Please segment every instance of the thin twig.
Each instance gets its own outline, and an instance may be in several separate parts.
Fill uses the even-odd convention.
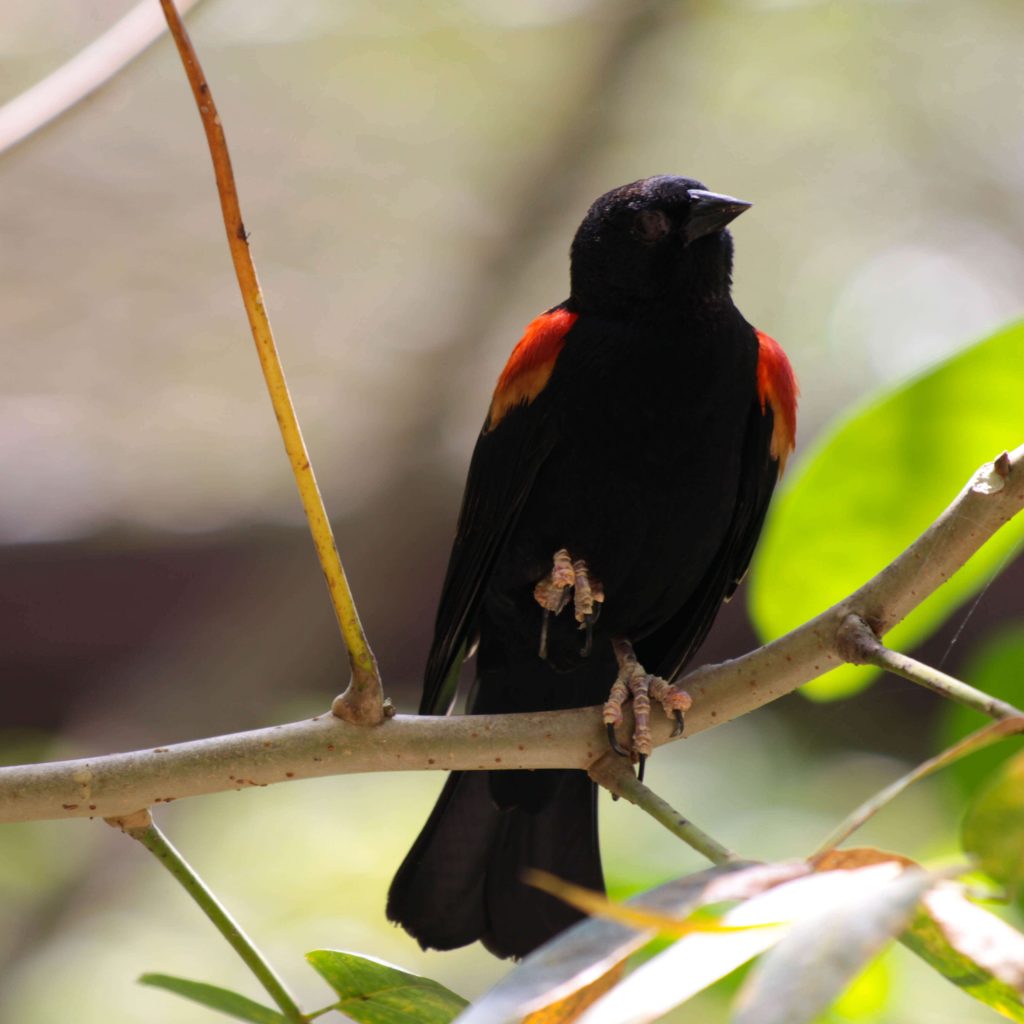
[[[809,859],[814,862],[842,843],[872,817],[915,783],[969,754],[976,752],[1004,738],[1024,732],[1024,717],[1013,717],[996,721],[969,735],[939,754],[927,760],[871,796],[853,811],[834,829]]]
[[[623,798],[643,810],[692,848],[715,864],[727,863],[739,859],[738,855],[722,845],[678,812],[637,778],[629,762],[618,755],[607,753],[588,770],[591,779],[615,795]]]
[[[150,851],[183,888],[238,954],[279,1008],[286,1019],[294,1024],[306,1024],[307,1019],[302,1013],[286,986],[246,934],[177,850],[158,829],[147,812],[141,812],[122,819],[109,819],[109,823],[119,828]]]
[[[840,629],[838,636],[841,652],[847,661],[853,664],[870,664],[907,679],[996,720],[1020,719],[1024,713],[1007,702],[987,694],[939,670],[884,646],[868,623],[858,615],[850,615]]]
[[[95,40],[49,75],[0,107],[0,154],[11,149],[45,126],[69,111],[110,80],[146,50],[166,29],[165,21],[150,0],[143,0]],[[193,7],[199,0],[180,0],[180,7],[183,14]]]
[[[360,621],[291,400],[250,251],[225,136],[209,86],[173,0],[159,0],[195,97],[209,147],[230,251],[258,356],[336,615],[348,652],[353,679],[332,710],[341,717],[359,724],[377,724],[384,719],[383,697],[377,665]]]
[[[536,714],[445,718],[397,716],[372,733],[327,715],[308,721],[137,752],[47,764],[0,768],[0,822],[123,814],[167,800],[311,777],[369,771],[543,768],[588,768],[607,750],[599,707]],[[984,542],[1024,506],[1024,447],[1000,463],[1000,486],[993,485],[994,464],[983,468],[939,519],[888,567],[852,595],[789,634],[738,659],[699,669],[680,681],[695,701],[685,723],[688,736],[730,721],[784,695],[842,662],[839,631],[851,614],[891,627],[955,573]],[[658,715],[651,727],[654,746],[668,742],[674,723]]]

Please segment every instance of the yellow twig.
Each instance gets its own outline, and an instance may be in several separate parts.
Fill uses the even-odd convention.
[[[364,633],[340,558],[284,377],[244,227],[225,134],[205,76],[173,0],[159,0],[183,64],[197,104],[209,146],[230,251],[258,356],[337,618],[347,648],[353,675],[349,688],[335,701],[334,710],[341,718],[364,724],[376,724],[384,717],[382,693],[377,664]]]

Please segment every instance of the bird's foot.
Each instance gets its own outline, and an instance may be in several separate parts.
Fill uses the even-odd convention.
[[[672,737],[681,735],[684,728],[684,714],[692,705],[692,699],[686,692],[659,677],[649,674],[638,661],[631,643],[623,637],[615,637],[612,642],[619,669],[603,711],[603,719],[613,751],[622,756],[630,755],[619,746],[614,730],[622,721],[622,708],[627,699],[632,695],[635,727],[632,741],[633,751],[638,757],[638,777],[643,780],[645,763],[652,750],[650,723],[651,699],[660,703],[667,716],[676,719]]]
[[[589,655],[592,641],[592,629],[604,597],[603,589],[599,581],[591,577],[587,564],[583,559],[573,560],[568,550],[563,548],[554,553],[551,571],[534,586],[534,597],[544,612],[541,631],[539,656],[546,659],[548,629],[550,617],[561,613],[568,604],[571,595],[574,607],[574,616],[581,629],[586,630],[586,636],[581,653],[585,656]]]

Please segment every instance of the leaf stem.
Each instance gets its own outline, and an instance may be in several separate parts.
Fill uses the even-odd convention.
[[[184,858],[155,825],[147,811],[126,818],[107,820],[148,849],[179,883],[246,964],[279,1008],[286,1019],[294,1024],[307,1024],[308,1019],[301,1011],[283,982],[250,939]]]
[[[666,801],[637,779],[628,760],[612,753],[608,753],[598,760],[589,770],[591,779],[618,796],[641,808],[688,845],[716,865],[738,860],[738,855],[722,845],[679,813]]]
[[[830,834],[810,858],[812,862],[820,858],[843,842],[867,821],[905,791],[913,784],[969,754],[984,748],[1001,739],[1024,732],[1024,716],[997,720],[969,735],[940,753],[922,763],[867,799],[846,817]]]
[[[320,1017],[333,1010],[337,1010],[337,1003],[336,1002],[327,1006],[307,1014],[305,1018],[306,1021],[312,1021],[319,1017]]]
[[[377,664],[362,627],[292,403],[248,243],[224,130],[201,65],[173,0],[159,0],[194,95],[209,145],[230,253],[261,366],[333,606],[348,653],[352,671],[351,684],[335,705],[334,714],[360,724],[377,724],[384,718],[383,697]]]

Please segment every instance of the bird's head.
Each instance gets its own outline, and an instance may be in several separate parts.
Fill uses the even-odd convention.
[[[726,225],[752,204],[742,200],[708,191],[699,180],[663,175],[639,180],[607,192],[593,203],[575,236],[571,252],[571,280],[573,301],[584,309],[611,314],[630,314],[647,305],[659,307],[727,299],[731,282],[732,244]]]

